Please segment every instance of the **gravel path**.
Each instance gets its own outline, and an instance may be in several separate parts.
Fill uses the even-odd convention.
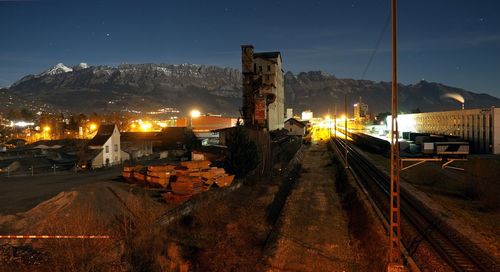
[[[350,244],[347,219],[342,209],[339,198],[335,192],[333,171],[325,142],[321,142],[317,145],[313,145],[305,151],[302,168],[303,170],[293,190],[288,198],[281,217],[281,224],[273,257],[269,259],[270,267],[269,271],[356,271],[356,266],[353,248]]]

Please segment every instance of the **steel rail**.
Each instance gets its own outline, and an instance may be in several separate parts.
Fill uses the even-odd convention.
[[[435,215],[426,207],[409,194],[406,190],[402,190],[401,203],[402,219],[412,225],[419,234],[421,239],[425,239],[434,249],[440,256],[444,260],[456,271],[499,271],[498,265],[488,256],[469,244],[471,243],[453,235],[447,228],[443,226],[443,218]],[[388,176],[370,162],[355,149],[353,148],[342,139],[337,139],[333,141],[340,150],[347,148],[349,156],[348,159],[351,167],[351,171],[356,172],[357,176],[361,176],[362,180],[357,181],[366,185],[379,209],[383,211],[388,211],[389,201],[389,192],[390,180]],[[387,221],[390,214],[384,213],[383,214]]]

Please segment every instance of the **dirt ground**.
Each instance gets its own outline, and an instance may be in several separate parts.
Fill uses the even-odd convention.
[[[446,218],[448,223],[465,236],[491,254],[496,260],[500,262],[500,210],[498,206],[485,209],[484,201],[475,196],[475,184],[471,184],[471,175],[479,174],[488,176],[473,180],[484,183],[491,192],[498,192],[500,187],[500,161],[495,157],[485,157],[471,156],[470,160],[455,165],[465,168],[465,172],[451,169],[442,169],[439,163],[435,162],[426,163],[407,170],[401,173],[402,186],[411,192],[435,211],[441,214]],[[381,155],[365,152],[363,153],[380,168],[388,173],[389,169],[389,159]],[[498,193],[494,197],[498,202]]]
[[[67,171],[63,173],[59,172],[55,175],[30,176],[18,177],[0,177],[0,214],[9,214],[25,212],[42,202],[48,200],[62,192],[67,191],[73,191],[83,185],[94,184],[104,182],[119,177],[121,173],[121,167],[114,167],[107,169],[103,169],[92,171],[75,173]]]
[[[333,169],[325,142],[312,146],[306,151],[302,167],[302,171],[293,191],[287,200],[281,219],[277,244],[274,255],[269,261],[271,268],[267,271],[359,271],[356,256],[349,236],[347,219],[343,211],[339,198],[335,192]]]

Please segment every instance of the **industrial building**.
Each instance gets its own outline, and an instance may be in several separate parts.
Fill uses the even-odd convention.
[[[469,142],[471,151],[475,153],[485,153],[500,154],[500,110],[494,107],[489,108],[474,109],[410,114],[403,114],[398,116],[398,124],[400,133],[407,132],[428,133],[432,134],[454,136],[458,137],[462,140]]]
[[[357,120],[359,120],[368,117],[368,105],[362,102],[362,98],[360,96],[359,98],[359,102],[353,105],[354,113],[354,119]]]
[[[283,128],[284,124],[284,79],[282,67],[282,61],[280,52],[266,52],[254,53],[252,45],[242,45],[242,52],[243,93],[243,103],[242,110],[245,126],[252,127],[266,128],[270,131]]]

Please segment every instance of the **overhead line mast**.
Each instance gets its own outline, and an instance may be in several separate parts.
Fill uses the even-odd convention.
[[[398,92],[397,69],[397,11],[396,0],[392,0],[392,104],[391,127],[391,176],[390,211],[390,236],[389,259],[388,271],[398,271],[402,269],[402,263],[400,247],[401,235],[400,223],[401,219],[400,214],[400,160],[398,139],[399,135],[397,119],[398,111]]]

